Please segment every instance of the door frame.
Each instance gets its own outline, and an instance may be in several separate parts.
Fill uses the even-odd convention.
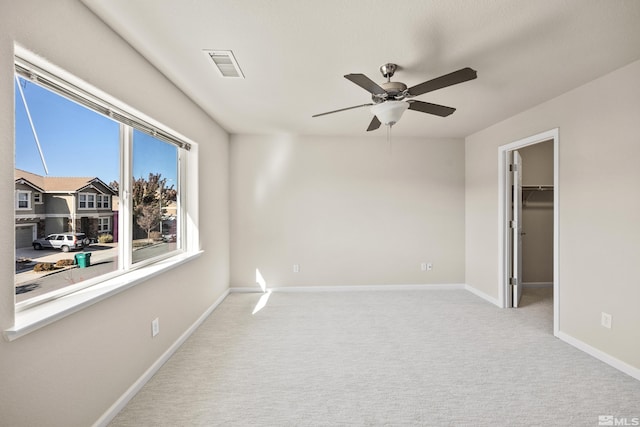
[[[559,278],[559,127],[524,138],[498,147],[498,202],[499,206],[498,217],[499,243],[498,282],[498,299],[502,308],[511,307],[511,301],[507,301],[509,293],[507,287],[509,283],[508,277],[509,271],[509,235],[508,212],[511,208],[510,199],[511,189],[507,188],[509,168],[509,152],[545,141],[553,140],[554,164],[554,195],[553,218],[554,225],[553,236],[554,259],[553,272],[554,336],[558,335],[560,323],[559,318],[560,295],[559,290],[560,283]]]

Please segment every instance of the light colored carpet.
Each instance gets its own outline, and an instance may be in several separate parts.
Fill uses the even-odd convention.
[[[499,309],[463,290],[290,293],[273,293],[265,307],[255,315],[251,314],[261,294],[231,294],[113,421],[111,426],[524,426],[598,426],[598,416],[640,417],[640,382],[552,337],[552,297],[549,289],[527,289],[521,310]]]

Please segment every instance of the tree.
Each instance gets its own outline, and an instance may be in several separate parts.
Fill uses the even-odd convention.
[[[147,239],[149,240],[150,232],[157,226],[159,226],[166,211],[165,207],[171,202],[177,200],[177,192],[172,185],[168,187],[166,185],[167,179],[161,177],[161,173],[149,173],[148,179],[141,178],[135,179],[132,184],[132,203],[135,220],[137,225],[147,233]]]
[[[161,206],[166,206],[171,202],[177,200],[177,191],[175,190],[173,185],[169,186],[166,186],[167,178],[161,178],[161,173],[149,173],[148,179],[140,178],[134,180],[132,187],[132,200],[134,213],[139,206],[147,204],[154,204],[154,202],[157,206],[159,201]]]
[[[139,205],[139,209],[136,210],[136,222],[147,234],[147,240],[150,241],[150,234],[153,229],[159,224],[162,216],[159,207],[152,204],[142,204],[144,205]]]

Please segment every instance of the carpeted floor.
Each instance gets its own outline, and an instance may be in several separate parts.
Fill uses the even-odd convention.
[[[251,315],[262,294],[231,294],[147,384],[110,425],[117,426],[511,426],[598,426],[599,416],[640,417],[640,382],[552,337],[552,297],[550,289],[526,289],[520,310],[499,309],[464,290],[286,293],[273,293],[263,309]]]

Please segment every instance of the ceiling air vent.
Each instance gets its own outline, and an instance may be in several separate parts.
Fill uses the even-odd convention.
[[[221,76],[227,78],[245,78],[231,50],[205,50],[204,52],[213,62]]]

